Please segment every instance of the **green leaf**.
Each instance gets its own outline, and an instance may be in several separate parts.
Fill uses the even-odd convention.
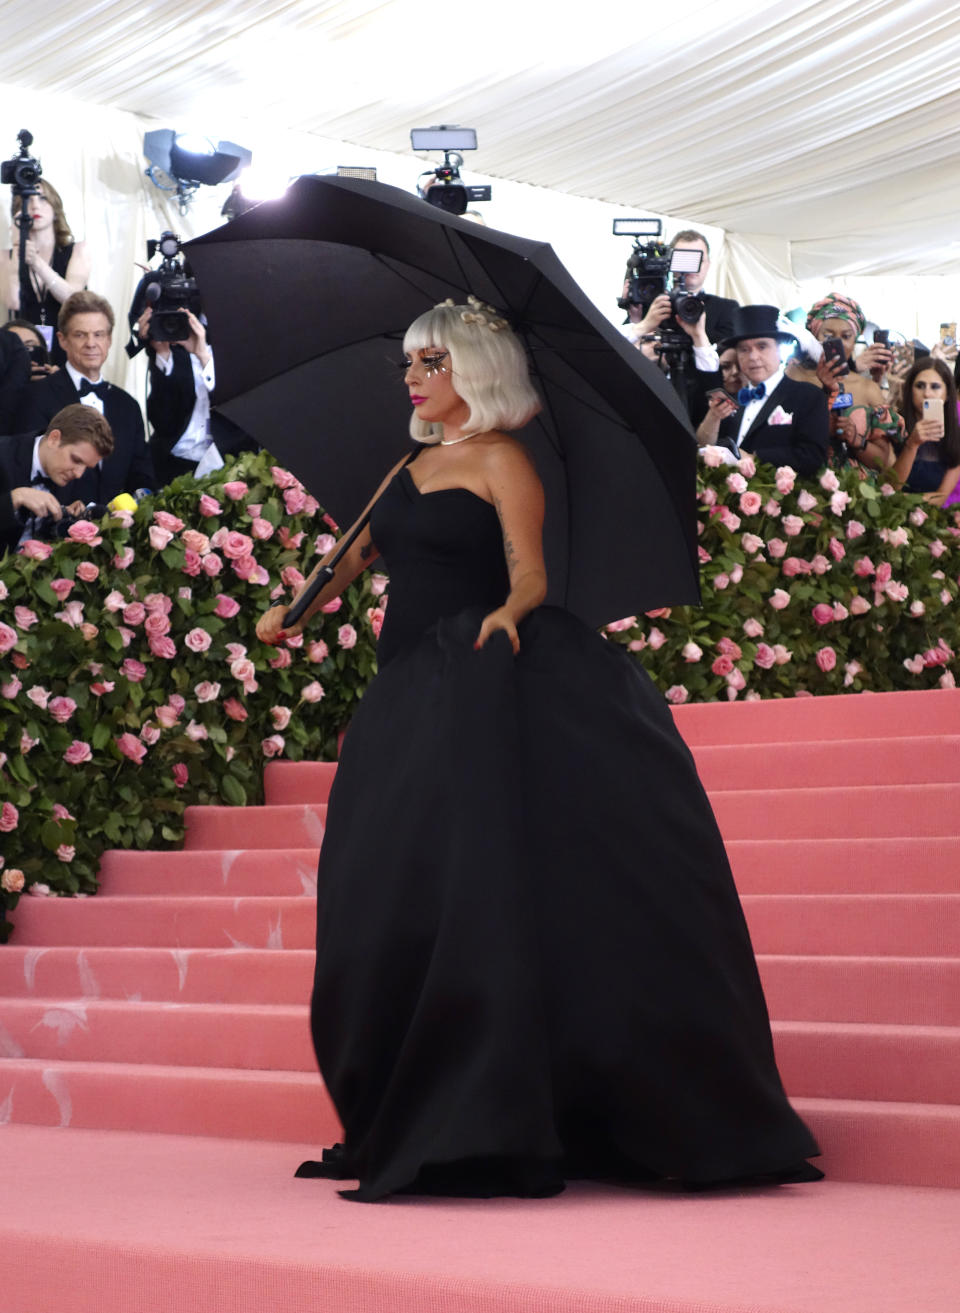
[[[241,783],[231,774],[226,774],[220,782],[220,789],[223,796],[230,805],[237,806],[246,806],[247,796],[246,791]]]

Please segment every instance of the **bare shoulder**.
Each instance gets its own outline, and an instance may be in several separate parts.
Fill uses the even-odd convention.
[[[538,479],[534,462],[525,445],[512,436],[498,431],[485,434],[480,450],[486,476],[499,480],[506,478]]]

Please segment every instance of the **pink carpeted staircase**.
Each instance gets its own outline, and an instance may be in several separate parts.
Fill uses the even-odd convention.
[[[694,753],[724,834],[758,956],[785,1087],[820,1140],[829,1181],[944,1187],[960,1187],[960,690],[685,707],[674,714]],[[317,855],[334,765],[271,763],[266,768],[266,805],[259,808],[192,808],[182,853],[106,853],[99,896],[85,900],[24,898],[16,910],[14,940],[0,951],[0,1125],[0,1142],[18,1126],[154,1133],[315,1146],[337,1139],[337,1119],[316,1073],[308,1032]]]

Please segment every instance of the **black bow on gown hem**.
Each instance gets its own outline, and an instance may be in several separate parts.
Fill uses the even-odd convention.
[[[743,914],[709,804],[663,697],[627,654],[562,609],[539,607],[520,625],[520,654],[497,632],[479,653],[473,646],[482,619],[508,592],[499,521],[491,505],[462,488],[422,494],[406,469],[394,479],[373,512],[373,536],[390,570],[389,603],[379,649],[380,672],[363,697],[347,734],[331,797],[319,870],[317,956],[311,1025],[319,1066],[345,1130],[345,1145],[297,1173],[360,1181],[348,1197],[370,1201],[395,1193],[547,1195],[573,1177],[700,1184],[817,1179],[821,1174],[802,1160],[820,1151],[785,1096],[775,1064],[766,1008]]]

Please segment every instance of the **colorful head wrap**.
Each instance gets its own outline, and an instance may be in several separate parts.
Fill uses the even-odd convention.
[[[822,331],[818,326],[831,319],[839,319],[847,321],[854,325],[858,337],[863,333],[866,323],[866,318],[859,303],[849,297],[839,294],[831,294],[814,303],[809,310],[806,325],[819,339]]]

